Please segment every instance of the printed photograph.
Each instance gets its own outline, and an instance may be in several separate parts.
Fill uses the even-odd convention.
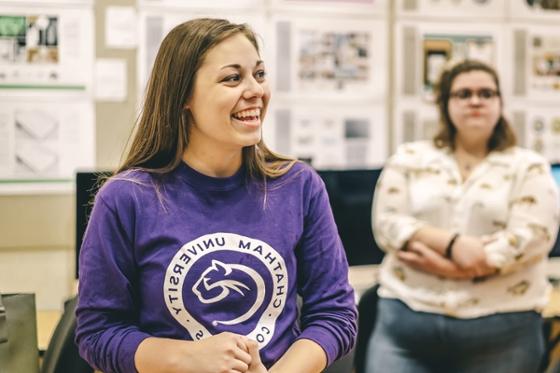
[[[14,15],[0,15],[0,61],[6,63],[27,63],[31,64],[52,63],[57,63],[59,59],[58,40],[59,42],[58,27],[58,17],[46,15],[20,16]]]
[[[495,42],[492,36],[488,35],[446,34],[425,34],[423,37],[423,80],[424,92],[430,95],[433,93],[433,88],[442,69],[448,60],[474,59],[489,63],[494,65],[496,54]]]
[[[370,35],[366,32],[334,32],[303,29],[299,31],[298,70],[299,85],[302,90],[329,90],[342,91],[352,84],[367,85],[370,79],[369,52]]]
[[[525,0],[526,3],[529,7],[538,9],[549,10],[560,10],[560,1],[556,0]]]
[[[560,155],[557,150],[560,149],[560,113],[554,109],[550,109],[548,110],[539,110],[539,113],[531,116],[527,125],[527,141],[526,145],[544,156],[552,163],[560,162]]]
[[[279,109],[275,111],[276,133],[276,149],[281,152],[293,156],[310,164],[317,169],[348,169],[367,168],[382,164],[386,158],[386,131],[382,113],[350,113],[322,112],[318,110],[303,110]]]
[[[553,34],[544,36],[533,36],[531,44],[532,48],[531,67],[532,76],[531,83],[531,88],[541,91],[548,92],[560,92],[560,35]]]

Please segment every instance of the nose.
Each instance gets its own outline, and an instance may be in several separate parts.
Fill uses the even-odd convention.
[[[481,93],[474,91],[471,96],[468,100],[469,104],[474,105],[480,105],[481,103],[481,99],[479,95]]]
[[[243,96],[245,99],[260,98],[264,95],[264,87],[252,76],[250,76],[247,80],[245,89],[243,93]]]

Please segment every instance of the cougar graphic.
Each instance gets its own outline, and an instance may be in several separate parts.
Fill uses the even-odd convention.
[[[263,279],[256,271],[249,267],[238,264],[227,264],[216,260],[212,260],[211,266],[204,271],[198,281],[193,285],[192,290],[201,303],[208,304],[219,302],[227,297],[233,291],[243,296],[252,291],[257,291],[257,295],[254,303],[247,312],[231,320],[215,320],[211,323],[215,326],[219,324],[228,325],[232,325],[240,323],[250,318],[256,312],[263,302],[265,285]],[[249,276],[254,282],[254,289],[239,281],[233,279],[235,271],[240,271]],[[221,292],[212,297],[206,298],[203,293],[208,293],[216,289],[221,289]]]

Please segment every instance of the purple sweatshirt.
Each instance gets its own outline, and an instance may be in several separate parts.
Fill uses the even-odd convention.
[[[262,183],[248,180],[244,168],[229,178],[214,178],[203,175],[183,164],[160,180],[146,172],[129,171],[106,183],[98,194],[81,250],[76,339],[81,355],[93,366],[105,372],[135,372],[134,354],[141,341],[151,336],[188,340],[198,340],[226,331],[245,335],[259,342],[262,361],[268,368],[275,363],[297,339],[311,339],[323,348],[330,363],[347,353],[353,346],[356,334],[356,313],[353,292],[348,282],[348,264],[332,215],[324,185],[318,175],[308,166],[298,163],[284,176],[268,181],[265,193]],[[297,294],[303,298],[298,321]]]

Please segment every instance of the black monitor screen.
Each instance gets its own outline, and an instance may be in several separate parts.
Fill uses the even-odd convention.
[[[373,238],[371,219],[371,210],[374,190],[381,169],[371,170],[351,170],[329,171],[317,171],[325,183],[334,217],[342,241],[344,246],[349,264],[354,265],[377,264],[381,262],[384,254],[379,248]]]
[[[558,187],[560,190],[560,163],[555,163],[557,164],[552,164],[552,174],[554,178],[556,181]],[[551,258],[552,257],[560,257],[560,231],[559,233],[554,246],[550,253]]]
[[[373,237],[371,226],[371,210],[374,188],[382,169],[374,169],[372,170],[353,170],[317,171],[325,183],[334,217],[346,252],[349,264],[354,265],[376,264],[380,263],[384,255],[377,245]],[[93,199],[99,187],[98,178],[111,174],[108,172],[78,172],[76,176],[76,278],[78,274],[77,258],[93,203]],[[557,240],[549,256],[560,256],[560,239]],[[560,164],[554,164],[553,172],[560,188]]]
[[[374,170],[326,171],[319,171],[319,175],[325,182],[333,212],[346,253],[350,265],[376,264],[381,262],[383,254],[374,241],[371,229],[371,207],[374,188],[381,169]],[[76,180],[76,279],[79,271],[78,266],[79,252],[93,204],[93,200],[100,184],[98,179],[108,176],[111,172],[77,172]]]

